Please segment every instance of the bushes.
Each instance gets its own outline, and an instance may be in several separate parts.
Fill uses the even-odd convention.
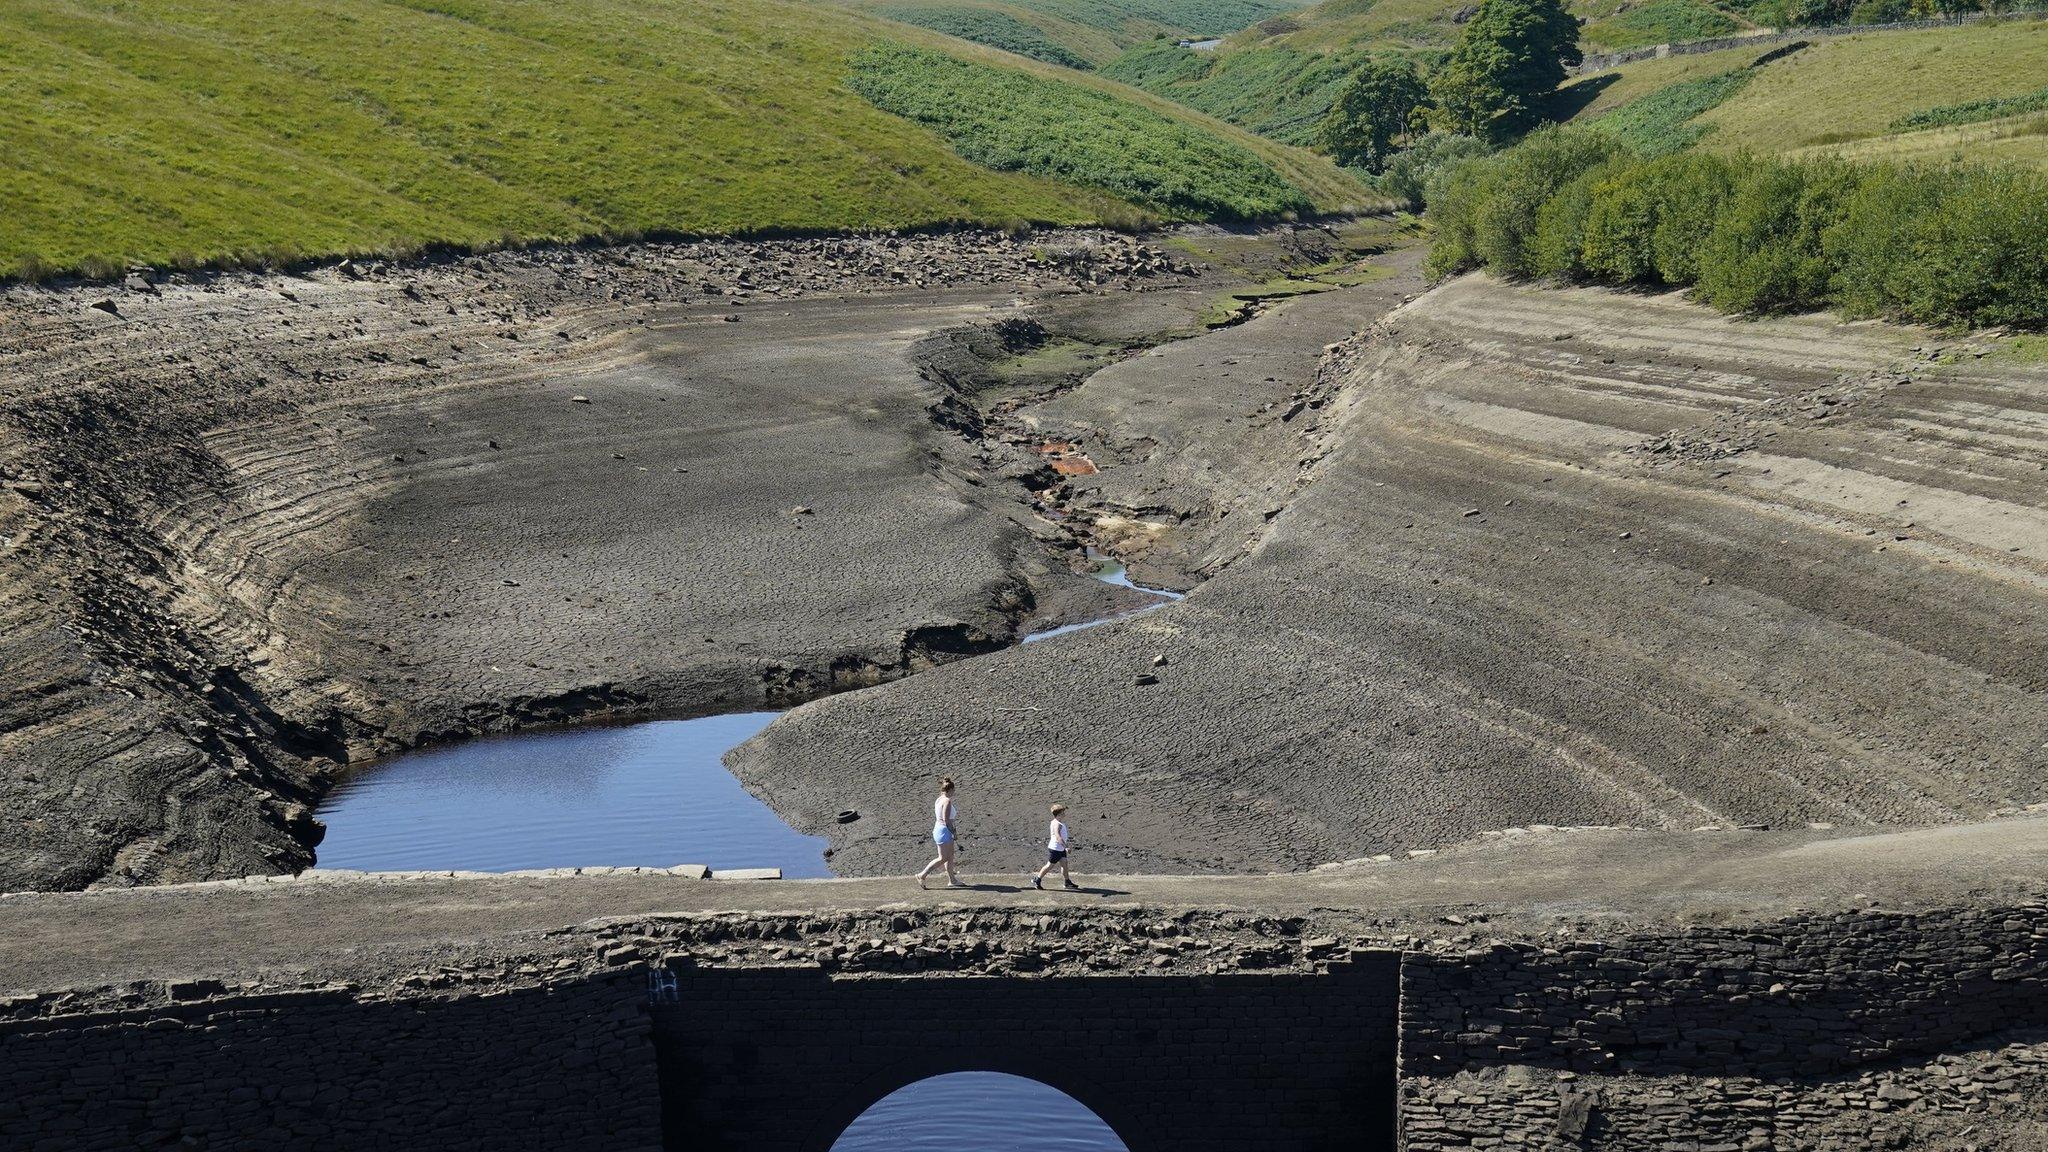
[[[2048,178],[2035,171],[2016,169],[1907,169],[1871,171],[1848,198],[1839,224],[1825,236],[1828,259],[1835,269],[1836,303],[1851,316],[1895,315],[1904,303],[1916,319],[1945,326],[1992,325],[2039,327],[2048,308]]]
[[[1161,113],[1083,84],[1057,81],[915,48],[879,45],[854,57],[849,86],[876,106],[923,123],[945,137],[966,159],[994,169],[1022,171],[1092,188],[1181,217],[1270,218],[1311,209],[1309,198],[1252,151]]]
[[[1460,162],[1444,172],[1432,187],[1430,205],[1438,229],[1429,269],[1439,274],[1480,266],[1510,277],[1546,276],[1627,285],[1693,287],[1698,300],[1727,312],[1763,313],[1835,307],[1854,317],[1880,317],[1952,327],[2048,325],[2048,176],[2020,168],[1902,168],[1689,154],[1646,158],[1597,133],[1550,130],[1498,156]]]
[[[1379,191],[1400,201],[1412,209],[1424,208],[1428,201],[1427,188],[1438,172],[1458,162],[1486,155],[1488,148],[1474,137],[1434,132],[1422,136],[1408,148],[1393,155],[1375,184]]]
[[[1830,300],[1830,267],[1822,248],[1822,233],[1842,215],[1846,198],[1854,189],[1859,170],[1838,164],[1790,164],[1765,162],[1744,176],[1709,236],[1700,261],[1696,286],[1699,299],[1724,311],[1754,313],[1797,311],[1818,307]]]
[[[1583,241],[1583,266],[1588,277],[1615,283],[1692,285],[1699,276],[1699,260],[1738,183],[1734,163],[1722,157],[1706,154],[1681,154],[1622,164],[1608,169],[1593,189]]]
[[[1515,278],[1541,274],[1531,245],[1543,206],[1562,189],[1592,168],[1622,153],[1619,144],[1604,134],[1550,128],[1537,131],[1516,147],[1487,160],[1463,163],[1452,169],[1443,185],[1431,189],[1430,202],[1438,217],[1438,237],[1428,265],[1438,274],[1473,263]]]

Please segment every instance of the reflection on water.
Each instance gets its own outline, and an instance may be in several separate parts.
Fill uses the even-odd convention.
[[[880,1100],[851,1124],[833,1145],[831,1152],[1127,1152],[1124,1142],[1088,1108],[1056,1089],[1023,1077],[987,1072],[962,1072],[933,1077],[910,1085]]]
[[[823,838],[800,835],[742,787],[721,762],[725,752],[757,733],[779,714],[765,711],[674,721],[520,734],[403,755],[340,786],[318,812],[329,828],[317,851],[319,867],[376,870],[506,870],[603,865],[658,866],[691,863],[720,868],[779,867],[791,877],[827,876]]]

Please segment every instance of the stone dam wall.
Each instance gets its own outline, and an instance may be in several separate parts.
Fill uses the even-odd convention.
[[[1870,1131],[1888,1108],[1851,1100],[1861,1068],[1901,1066],[1972,1047],[1988,1035],[2048,1030],[2048,907],[2029,905],[2008,909],[1910,913],[1879,910],[1793,919],[1748,932],[1711,929],[1612,942],[1504,943],[1458,956],[1413,955],[1401,966],[1402,1124],[1407,1152],[1469,1147],[1475,1134],[1514,1139],[1529,1147],[1641,1149],[1705,1140],[1701,1147],[1835,1148],[1828,1141],[1801,1142],[1825,1121],[1858,1113],[1873,1124],[1845,1125],[1842,1148],[1885,1147]],[[1704,1081],[1716,1090],[1687,1099],[1683,1089]],[[1889,1099],[1909,1103],[1920,1089],[1902,1087]]]
[[[659,1101],[640,973],[611,973],[565,985],[530,985],[450,997],[365,998],[350,988],[249,996],[216,996],[204,981],[173,984],[171,995],[195,999],[147,1008],[0,1024],[0,1150],[28,1152],[149,1149],[432,1149],[518,1152],[589,1147],[645,1152],[661,1148]]]
[[[1048,1082],[1092,1109],[1123,1136],[1131,1152],[1235,1152],[1242,1149],[1311,1150],[1344,1143],[1389,1148],[1394,1132],[1396,952],[1372,953],[1314,973],[1244,973],[1197,977],[1132,975],[933,979],[910,976],[832,982],[816,971],[708,971],[682,974],[676,1002],[655,1010],[669,1148],[829,1151],[833,1140],[876,1099],[927,1076],[965,1069],[1009,1072]]]
[[[408,1145],[462,1151],[582,1147],[825,1152],[840,1129],[880,1096],[926,1075],[975,1068],[1039,1078],[1097,1110],[1137,1151],[1530,1148],[1745,1150],[1946,1147],[1914,1137],[2042,1109],[2048,1100],[2048,905],[2017,902],[1996,909],[1808,915],[1757,926],[1498,939],[1398,937],[1366,920],[1079,912],[1053,917],[905,913],[676,918],[570,932],[575,959],[487,956],[470,965],[291,991],[254,992],[202,980],[0,999],[0,1149],[381,1149]]]

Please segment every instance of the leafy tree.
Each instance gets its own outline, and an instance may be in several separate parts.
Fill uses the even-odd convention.
[[[1459,161],[1485,155],[1488,150],[1483,143],[1472,137],[1430,131],[1413,141],[1389,160],[1375,185],[1382,192],[1395,198],[1411,208],[1424,208],[1428,202],[1427,190],[1438,173]]]
[[[1527,131],[1541,121],[1540,105],[1565,79],[1568,67],[1581,63],[1578,23],[1559,0],[1482,0],[1478,12],[1465,26],[1452,55],[1434,79],[1432,89],[1442,126],[1499,145]]]
[[[1407,133],[1417,112],[1428,100],[1428,89],[1413,64],[1405,59],[1377,59],[1366,62],[1344,87],[1319,128],[1317,142],[1341,164],[1358,167],[1375,174],[1381,172],[1394,150],[1395,142]]]

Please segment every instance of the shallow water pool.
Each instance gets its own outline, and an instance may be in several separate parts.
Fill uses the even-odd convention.
[[[329,829],[317,850],[317,866],[372,871],[445,870],[500,871],[562,867],[706,865],[714,869],[780,867],[787,878],[829,876],[825,839],[796,833],[724,768],[723,755],[759,732],[780,713],[761,711],[700,718],[517,733],[400,755],[366,770],[336,788],[317,812]],[[1111,616],[1025,636],[1026,644],[1145,614],[1182,596],[1147,588],[1158,597],[1155,603]],[[1120,563],[1092,553],[1097,580],[1134,588]]]
[[[660,866],[690,863],[719,868],[780,867],[788,877],[828,877],[824,839],[792,831],[768,806],[748,793],[722,764],[723,753],[759,732],[780,713],[763,711],[681,720],[515,734],[398,756],[339,786],[318,812],[329,828],[316,853],[320,867],[374,870],[509,870],[603,865]]]

